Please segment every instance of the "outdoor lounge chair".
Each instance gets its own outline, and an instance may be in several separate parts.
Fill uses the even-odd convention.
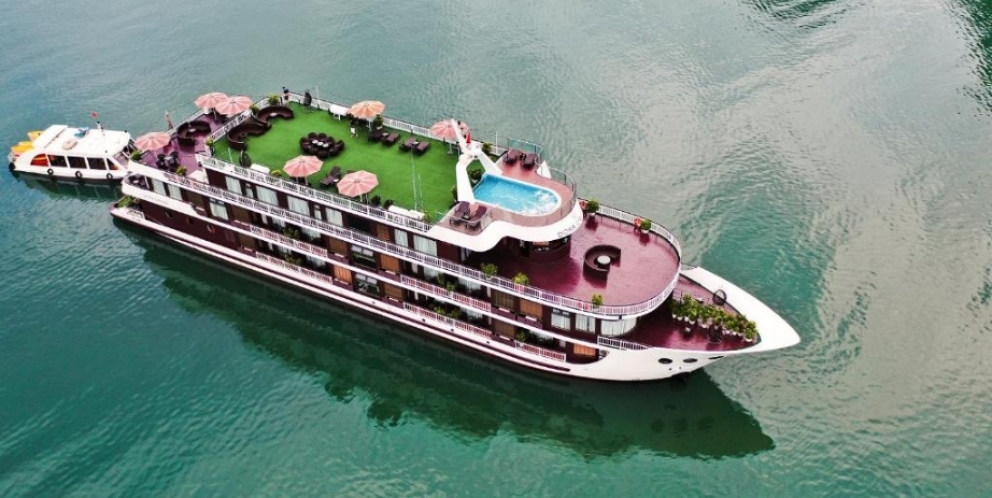
[[[334,166],[328,174],[320,183],[323,187],[329,187],[336,184],[340,181],[341,177],[341,170],[339,166]]]
[[[381,203],[381,197],[378,195],[376,195],[371,198],[370,205],[374,207],[379,207]]]
[[[508,165],[513,165],[518,161],[520,152],[515,149],[511,149],[506,152],[504,159],[504,163]]]
[[[524,157],[523,164],[522,162],[524,168],[529,169],[533,168],[536,164],[538,158],[536,154],[529,153]]]
[[[370,133],[368,137],[370,141],[374,142],[378,142],[382,140],[384,136],[383,132],[380,130],[375,130]]]
[[[416,137],[410,137],[400,145],[400,151],[408,151],[412,149],[416,145],[417,141]]]
[[[486,205],[480,205],[467,221],[466,221],[468,228],[473,230],[478,229],[480,225],[482,220],[486,214],[488,209]]]
[[[418,155],[424,154],[430,146],[432,142],[425,140],[417,144],[414,148],[413,152]]]
[[[465,222],[469,218],[470,212],[470,203],[466,201],[458,201],[456,204],[449,221],[449,222],[453,227]]]
[[[384,146],[389,147],[395,144],[398,140],[400,135],[397,133],[392,133],[383,137],[382,142]]]

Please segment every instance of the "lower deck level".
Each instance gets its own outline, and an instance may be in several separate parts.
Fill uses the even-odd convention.
[[[600,341],[594,336],[584,339],[573,339],[541,334],[541,328],[489,313],[468,312],[453,298],[413,291],[403,278],[372,278],[369,272],[353,266],[349,282],[337,277],[344,274],[331,269],[329,274],[317,265],[302,264],[307,258],[281,257],[268,253],[269,249],[253,250],[231,247],[240,245],[240,233],[222,233],[220,225],[204,231],[212,236],[200,237],[188,231],[170,228],[129,207],[114,209],[114,216],[147,228],[189,248],[396,321],[509,362],[551,373],[604,380],[631,381],[660,379],[697,369],[721,358],[713,356],[714,348],[693,351],[660,349],[640,345],[632,347]],[[185,220],[179,226],[195,227],[199,220],[190,223]]]

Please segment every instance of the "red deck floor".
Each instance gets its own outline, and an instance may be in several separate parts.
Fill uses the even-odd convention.
[[[716,343],[712,343],[707,332],[700,327],[695,326],[690,334],[683,334],[684,323],[673,319],[667,304],[639,320],[637,328],[630,333],[619,337],[621,339],[648,345],[675,349],[711,351],[717,352],[741,349],[754,345],[741,339],[727,337]],[[685,277],[681,277],[673,295],[677,299],[684,293],[688,293],[709,304],[713,304],[712,293]],[[736,313],[732,307],[724,305],[725,310]]]
[[[594,218],[588,218],[572,236],[569,256],[550,263],[536,263],[508,254],[499,246],[489,252],[472,254],[466,264],[477,268],[483,263],[492,263],[498,266],[500,275],[511,278],[519,272],[525,273],[529,278],[531,285],[573,298],[589,301],[594,293],[601,294],[606,305],[626,305],[639,303],[650,299],[660,293],[680,269],[677,253],[665,240],[653,235],[643,235],[627,224],[600,215]],[[621,250],[620,258],[610,266],[608,277],[604,280],[584,273],[584,258],[587,250],[595,245],[613,245]]]

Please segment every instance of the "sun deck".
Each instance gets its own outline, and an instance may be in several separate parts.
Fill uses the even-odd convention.
[[[483,262],[498,265],[500,275],[511,279],[520,271],[528,276],[530,285],[579,300],[590,301],[592,294],[601,294],[605,305],[630,305],[645,302],[661,294],[679,271],[679,256],[673,247],[664,239],[654,234],[642,234],[627,223],[601,215],[593,218],[587,218],[571,236],[571,245],[568,256],[552,262],[538,263],[517,257],[500,247],[486,252],[472,254],[466,264],[478,269]],[[599,247],[608,247],[616,250],[618,257],[612,257],[605,277],[587,266],[587,257]]]
[[[369,198],[377,196],[384,202],[391,199],[397,207],[429,213],[447,212],[453,201],[452,189],[456,181],[455,165],[458,155],[448,154],[449,146],[439,141],[418,137],[420,141],[428,140],[432,145],[422,154],[415,154],[411,151],[402,151],[400,146],[410,133],[399,132],[400,138],[391,146],[370,140],[368,127],[357,127],[358,137],[351,137],[349,120],[337,118],[324,111],[304,107],[296,102],[288,104],[295,114],[292,120],[277,119],[271,120],[271,129],[259,136],[246,137],[246,152],[254,164],[260,164],[274,171],[282,168],[286,161],[302,154],[299,140],[312,132],[325,133],[337,141],[344,141],[345,147],[339,156],[324,160],[322,170],[306,178],[310,186],[336,195],[335,187],[322,187],[321,182],[335,165],[343,172],[364,170],[377,175],[379,185],[368,194]],[[215,158],[237,164],[240,152],[231,148],[227,137],[214,143]],[[386,126],[383,130],[388,133],[397,132]]]

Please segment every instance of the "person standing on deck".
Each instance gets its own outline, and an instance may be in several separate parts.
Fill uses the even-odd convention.
[[[290,93],[289,89],[285,86],[283,86],[283,104],[287,104],[289,102],[290,98]]]

